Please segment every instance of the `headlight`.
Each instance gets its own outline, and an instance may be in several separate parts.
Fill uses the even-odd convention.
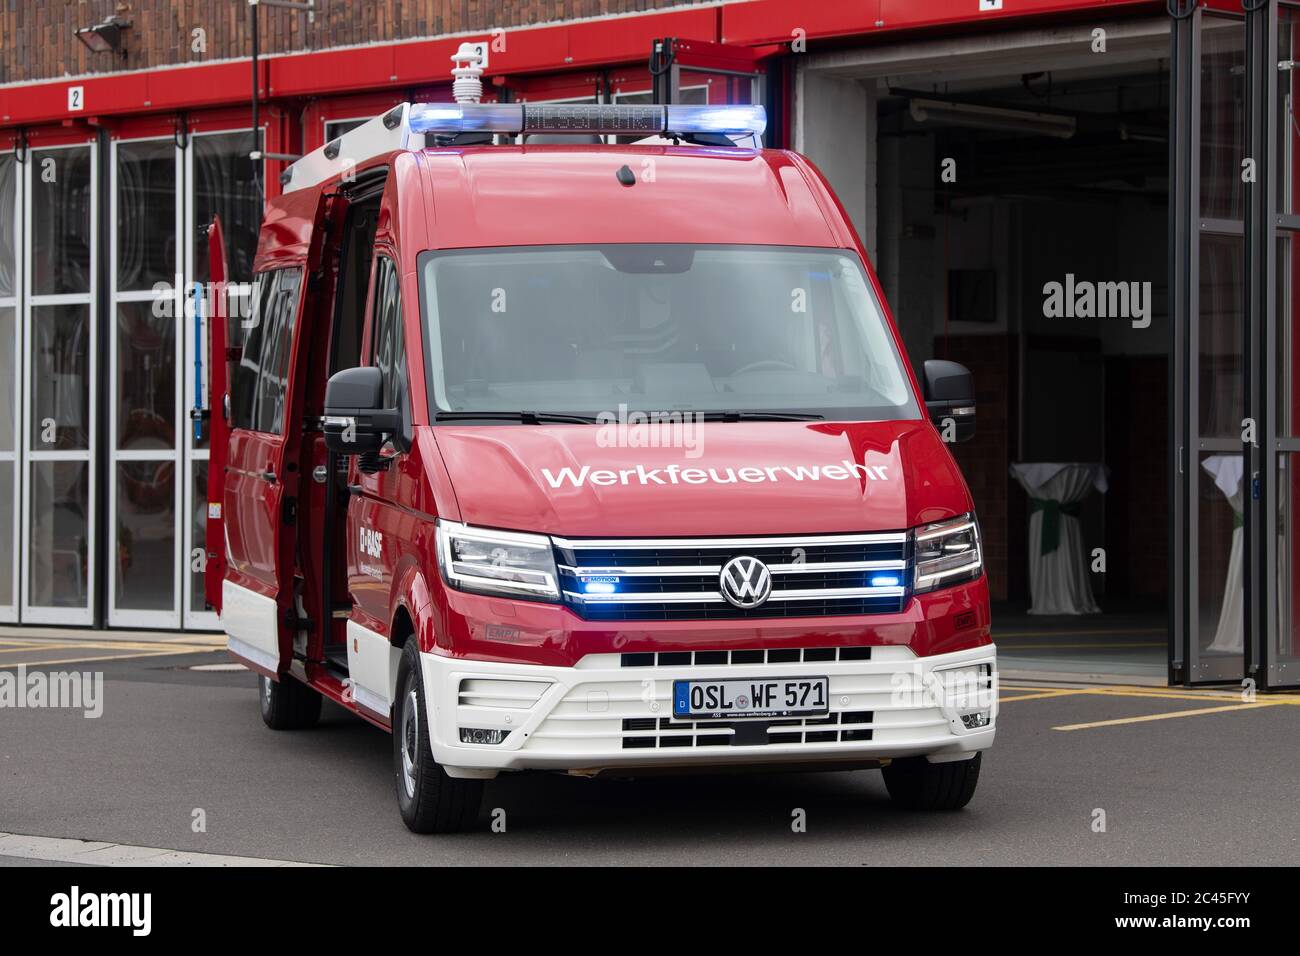
[[[439,519],[437,526],[437,552],[441,571],[448,584],[461,590],[546,601],[558,601],[557,573],[550,539],[546,536],[472,528],[463,524]]]
[[[978,524],[973,514],[966,514],[959,518],[931,524],[913,529],[914,593],[923,593],[978,578],[983,570]]]

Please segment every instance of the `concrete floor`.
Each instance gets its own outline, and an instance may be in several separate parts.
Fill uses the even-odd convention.
[[[1111,680],[1163,686],[1167,683],[1168,619],[1164,609],[1151,607],[1104,609],[1102,614],[1070,617],[1029,615],[1022,605],[995,605],[992,610],[994,639],[999,648],[999,665],[1004,677],[1024,676]]]

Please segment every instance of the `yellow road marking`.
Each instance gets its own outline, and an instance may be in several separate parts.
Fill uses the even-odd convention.
[[[1002,689],[1017,695],[999,698],[1004,702],[1040,699],[1077,695],[1086,695],[1106,697],[1161,699],[1195,701],[1234,701],[1244,705],[1240,693],[1233,691],[1181,691],[1118,685],[1081,688],[1058,688],[1030,685],[1004,685]],[[1300,695],[1288,693],[1272,696],[1263,703],[1274,704],[1300,705]]]
[[[96,644],[78,643],[38,643],[36,644],[28,644],[20,647],[16,647],[0,649],[0,654],[9,653],[22,653],[35,650],[54,649],[66,649],[80,647],[94,649],[102,649],[100,645]]]
[[[1052,729],[1060,731],[1070,731],[1186,717],[1276,706],[1287,702],[1281,701],[1261,701],[1253,703],[1187,710],[1067,725],[1053,727]]]
[[[1108,643],[1074,643],[1070,644],[1050,643],[1022,644],[996,642],[999,650],[1017,649],[1087,649],[1110,648],[1155,648],[1168,646],[1163,642],[1139,643],[1116,642]]]
[[[180,651],[206,651],[221,650],[225,648],[225,644],[216,645],[198,644],[185,644],[153,642],[106,641],[100,642],[80,643],[60,646],[77,646],[95,649],[152,650],[160,648],[173,649]]]
[[[26,668],[72,664],[87,663],[101,661],[121,661],[160,656],[175,656],[181,654],[188,654],[207,653],[207,650],[174,650],[170,648],[166,650],[149,653],[128,653],[116,655],[107,655],[91,657],[56,659],[41,661],[26,661],[7,663],[0,663],[0,669],[12,668],[21,666]]]
[[[1085,693],[1085,691],[1072,689],[1059,689],[1027,694],[1011,697],[1000,697],[999,702],[1041,699],[1073,695]]]
[[[994,639],[1013,637],[1049,637],[1056,636],[1071,637],[1125,634],[1139,635],[1144,634],[1167,634],[1167,628],[1113,628],[1066,630],[1042,630],[1011,632],[999,632],[995,627],[992,632]]]
[[[176,649],[180,652],[213,651],[224,649],[225,644],[184,644],[164,642],[100,641],[72,641],[29,643],[17,648],[0,648],[0,653],[20,653],[26,651],[41,649],[69,649],[78,648],[90,650],[154,650],[159,648]]]

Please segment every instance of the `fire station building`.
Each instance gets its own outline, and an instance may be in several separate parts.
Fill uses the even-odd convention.
[[[290,161],[402,101],[450,101],[452,55],[465,40],[484,44],[486,102],[763,103],[769,144],[804,152],[826,173],[871,253],[913,363],[947,357],[971,367],[980,393],[978,438],[954,448],[980,509],[990,583],[1004,656],[1061,671],[1079,665],[1068,651],[1015,651],[1016,633],[1111,634],[1107,673],[1156,672],[1177,683],[1255,680],[1262,686],[1300,685],[1300,539],[1294,515],[1300,435],[1300,308],[1296,296],[1300,124],[1292,111],[1300,6],[1273,0],[1123,0],[753,0],[697,3],[648,0],[529,0],[522,2],[203,0],[87,0],[71,5],[22,0],[0,12],[0,622],[141,628],[215,629],[202,597],[202,540],[207,474],[204,316],[189,296],[207,277],[206,224],[220,215],[235,279],[249,280],[261,210]]]

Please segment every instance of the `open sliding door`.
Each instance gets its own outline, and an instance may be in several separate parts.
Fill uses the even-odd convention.
[[[1251,450],[1257,487],[1247,521],[1252,537],[1250,591],[1254,610],[1247,675],[1263,688],[1275,689],[1300,687],[1300,522],[1295,511],[1300,504],[1300,165],[1300,4],[1272,1],[1249,15],[1251,43],[1259,66],[1252,91],[1251,116],[1257,131],[1251,148],[1264,159],[1262,175],[1256,186],[1258,211],[1250,266],[1259,306],[1253,310],[1251,414],[1259,423],[1259,440]]]
[[[22,218],[19,182],[23,166],[16,151],[0,152],[0,622],[13,622],[18,619],[19,583],[18,541],[21,463],[20,456],[20,408],[21,332],[20,309],[21,247],[19,225]]]
[[[1170,681],[1184,684],[1237,683],[1269,690],[1300,685],[1300,631],[1295,614],[1300,580],[1300,531],[1294,514],[1300,499],[1300,375],[1296,372],[1300,349],[1300,173],[1300,119],[1295,114],[1295,95],[1300,92],[1300,5],[1266,0],[1246,9],[1218,0],[1193,8],[1184,0],[1172,26],[1170,266],[1173,321],[1171,608]]]
[[[1217,683],[1240,680],[1244,672],[1244,468],[1241,424],[1244,417],[1244,265],[1246,198],[1241,163],[1245,138],[1246,38],[1243,18],[1192,8],[1173,24],[1171,124],[1172,174],[1170,212],[1173,397],[1171,564],[1174,568],[1170,676],[1171,683]]]

